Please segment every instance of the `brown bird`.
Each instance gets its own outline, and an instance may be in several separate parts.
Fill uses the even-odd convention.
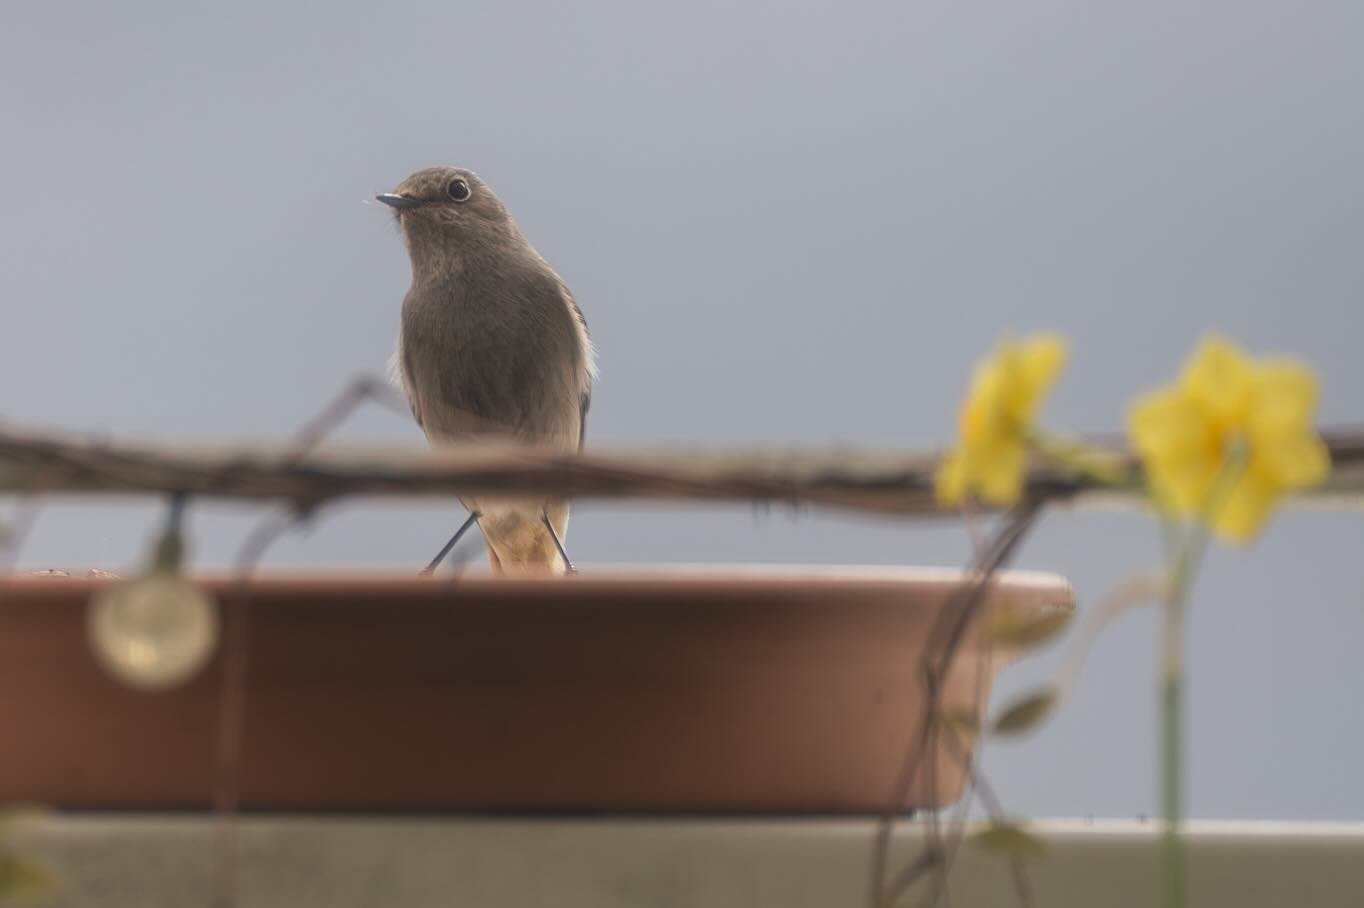
[[[509,212],[484,181],[467,168],[444,166],[420,170],[377,199],[394,209],[411,258],[412,281],[402,306],[401,331],[394,363],[416,420],[433,445],[473,441],[510,441],[565,452],[581,450],[595,371],[595,353],[581,311],[565,283],[522,234]],[[477,521],[484,535],[493,571],[563,571],[573,569],[563,548],[569,513],[567,501],[481,497],[463,500],[471,515],[427,570],[434,569],[472,523]]]

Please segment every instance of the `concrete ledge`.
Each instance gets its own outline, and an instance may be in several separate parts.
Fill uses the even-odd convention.
[[[472,907],[485,908],[624,908],[630,906],[689,908],[857,908],[864,905],[873,824],[863,820],[560,820],[256,817],[239,821],[241,905],[253,908]],[[207,817],[53,816],[32,824],[21,833],[22,843],[58,864],[68,888],[52,905],[110,908],[180,908],[211,903],[216,826]],[[1364,905],[1364,824],[1199,823],[1190,828],[1192,905],[1252,908]],[[1108,906],[1149,908],[1154,902],[1156,823],[1052,821],[1034,827],[1052,844],[1051,855],[1034,865],[1033,879],[1040,906]],[[963,846],[952,874],[953,906],[1015,905],[1006,866],[997,856]],[[911,854],[922,827],[902,823],[901,856]]]

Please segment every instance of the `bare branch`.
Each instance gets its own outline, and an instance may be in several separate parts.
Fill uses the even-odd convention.
[[[585,499],[718,500],[806,503],[882,514],[929,515],[942,513],[932,491],[938,456],[931,452],[890,452],[763,450],[726,452],[675,450],[664,452],[594,451],[572,455],[514,445],[462,445],[437,451],[404,447],[338,447],[317,451],[300,460],[295,446],[231,445],[204,447],[122,444],[0,429],[0,493],[119,494],[177,491],[200,497],[266,500],[301,510],[345,496],[463,496],[521,494]],[[1327,485],[1295,499],[1293,503],[1319,506],[1342,502],[1364,507],[1364,428],[1324,432],[1336,466]],[[1030,471],[1024,497],[1033,501],[1096,504],[1139,501],[1139,494],[1102,489],[1092,478],[1040,461]]]

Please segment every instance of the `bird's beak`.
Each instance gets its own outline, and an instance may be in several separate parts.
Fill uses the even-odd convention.
[[[410,196],[391,193],[382,193],[375,196],[377,200],[396,209],[403,210],[413,209],[421,205],[422,201]]]

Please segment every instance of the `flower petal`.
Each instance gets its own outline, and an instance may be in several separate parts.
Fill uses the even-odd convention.
[[[1226,500],[1216,514],[1212,515],[1213,531],[1220,537],[1235,544],[1245,544],[1253,539],[1269,515],[1281,491],[1280,487],[1255,470],[1247,470],[1235,484]]]
[[[982,501],[999,506],[1010,506],[1017,502],[1020,497],[1026,461],[1026,450],[1021,440],[1014,440],[981,452],[975,479]]]
[[[1218,509],[1210,518],[1218,535],[1240,543],[1253,537],[1284,490],[1320,483],[1330,471],[1329,454],[1312,426],[1320,388],[1308,366],[1289,359],[1251,360],[1233,342],[1211,335],[1191,356],[1177,384],[1139,398],[1128,411],[1128,433],[1163,507],[1172,506],[1186,514],[1201,515],[1211,503]],[[1210,502],[1229,455],[1239,450],[1249,457],[1223,503]]]
[[[1257,443],[1252,449],[1257,466],[1277,482],[1289,489],[1312,487],[1321,484],[1329,474],[1331,465],[1329,452],[1324,442],[1314,434],[1303,433],[1293,437],[1276,439],[1272,442]]]
[[[1264,364],[1256,369],[1254,381],[1254,407],[1247,420],[1249,432],[1254,443],[1275,443],[1278,439],[1302,436],[1311,432],[1319,395],[1318,383],[1311,371],[1301,364],[1284,360]]]
[[[1319,382],[1311,369],[1299,361],[1286,358],[1265,359],[1256,366],[1254,377],[1254,388],[1257,399],[1257,408],[1268,405],[1276,408],[1309,415],[1314,413],[1318,404],[1320,393]]]
[[[1128,433],[1132,446],[1148,459],[1159,460],[1171,458],[1203,458],[1220,456],[1217,441],[1198,405],[1177,388],[1166,388],[1146,394],[1134,402],[1128,411]]]
[[[954,504],[973,492],[991,504],[1005,505],[1014,503],[1020,497],[1026,463],[1026,440],[1033,412],[1065,363],[1065,342],[1056,334],[1037,334],[1020,341],[1009,338],[1001,340],[992,354],[974,368],[968,393],[958,413],[958,449],[942,460],[935,475],[935,493],[941,504]]]
[[[1219,472],[1220,462],[1206,458],[1182,458],[1155,462],[1150,468],[1151,482],[1161,500],[1162,505],[1186,516],[1196,515],[1206,507],[1210,490]]]
[[[1049,389],[1064,366],[1068,357],[1068,347],[1063,337],[1054,333],[1039,333],[1029,337],[1022,346],[1020,364],[1027,393],[1029,408],[1034,407]]]
[[[960,504],[967,492],[967,476],[964,457],[960,451],[951,451],[940,461],[935,474],[935,496],[941,506],[951,506]]]
[[[1248,357],[1238,346],[1223,337],[1212,335],[1205,339],[1187,363],[1180,379],[1180,388],[1193,399],[1221,429],[1244,423],[1250,416],[1254,382],[1254,370]]]

